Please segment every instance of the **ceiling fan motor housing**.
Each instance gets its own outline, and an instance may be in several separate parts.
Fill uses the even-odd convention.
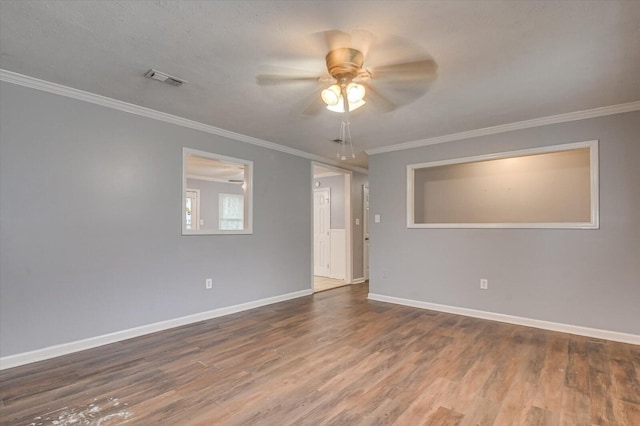
[[[330,75],[340,82],[349,81],[356,77],[362,68],[364,60],[363,54],[358,50],[350,48],[338,48],[330,51],[326,57],[326,64]]]

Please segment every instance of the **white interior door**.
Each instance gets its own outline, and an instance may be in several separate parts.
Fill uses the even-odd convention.
[[[363,262],[364,276],[365,280],[369,280],[369,246],[370,242],[369,235],[369,189],[367,185],[363,185],[363,211],[364,215],[363,224],[363,234],[364,238],[363,247]]]
[[[326,277],[330,277],[330,255],[331,251],[330,246],[330,189],[315,189],[314,194],[314,275]]]

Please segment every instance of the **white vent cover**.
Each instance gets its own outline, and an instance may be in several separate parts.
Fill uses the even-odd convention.
[[[187,83],[187,81],[179,79],[179,78],[171,76],[165,73],[152,69],[150,69],[145,75],[145,77],[157,80],[168,84],[174,86],[180,86],[185,83]]]

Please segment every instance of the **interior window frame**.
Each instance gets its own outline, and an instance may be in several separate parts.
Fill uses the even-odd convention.
[[[182,164],[181,220],[181,233],[183,236],[200,235],[244,235],[253,234],[253,161],[222,155],[212,152],[203,151],[185,147],[183,147]],[[245,166],[244,173],[244,211],[246,215],[245,226],[240,230],[199,229],[186,229],[186,217],[185,213],[186,205],[187,177],[187,170],[186,163],[188,156],[194,156],[231,163]],[[218,223],[215,227],[218,228]]]
[[[599,177],[598,140],[561,144],[521,150],[503,152],[415,164],[406,165],[406,221],[408,229],[441,228],[517,228],[527,229],[531,228],[564,229],[599,229]],[[414,183],[416,170],[426,168],[510,158],[557,152],[576,150],[589,148],[590,167],[590,222],[543,222],[523,223],[519,222],[497,223],[415,223],[415,205],[414,200],[415,192]]]

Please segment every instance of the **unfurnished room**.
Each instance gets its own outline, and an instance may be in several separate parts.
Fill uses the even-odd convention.
[[[0,426],[134,425],[640,425],[640,0],[440,0],[428,1],[266,0],[0,0]]]

